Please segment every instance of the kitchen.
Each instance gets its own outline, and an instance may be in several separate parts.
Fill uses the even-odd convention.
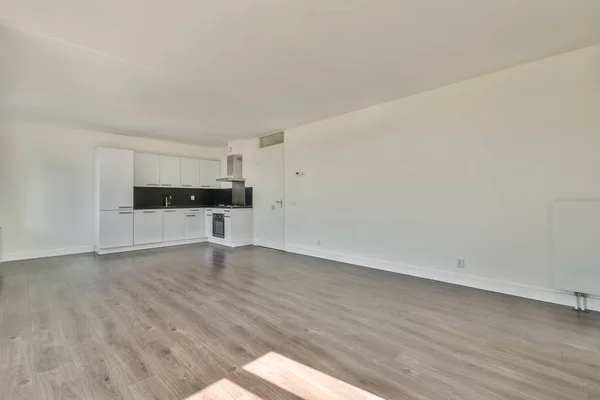
[[[238,247],[252,244],[253,219],[252,208],[252,187],[245,187],[242,168],[243,158],[240,154],[228,156],[226,177],[220,177],[220,161],[206,160],[134,152],[129,150],[101,147],[96,149],[95,210],[95,253],[103,254],[204,242],[209,242],[230,247]],[[231,182],[232,189],[222,189],[220,182]]]

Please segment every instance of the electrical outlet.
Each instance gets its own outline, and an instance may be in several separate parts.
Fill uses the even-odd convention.
[[[465,268],[465,259],[463,258],[458,258],[456,261],[456,267],[459,268]]]
[[[195,195],[191,195],[190,198],[191,200],[195,200]]]
[[[319,246],[320,248],[321,244],[321,240],[319,240],[321,239],[317,240],[317,246]]]

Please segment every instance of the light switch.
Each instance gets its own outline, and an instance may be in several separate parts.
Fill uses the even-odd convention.
[[[191,195],[190,198],[191,200],[195,200],[195,195]]]

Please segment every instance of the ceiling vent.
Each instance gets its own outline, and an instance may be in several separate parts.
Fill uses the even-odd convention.
[[[284,143],[284,132],[282,131],[280,132],[271,134],[259,138],[259,148],[262,148],[279,144]]]

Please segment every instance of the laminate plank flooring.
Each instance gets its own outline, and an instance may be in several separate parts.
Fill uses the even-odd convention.
[[[88,254],[4,263],[0,267],[0,400],[27,399],[159,399],[212,398],[294,400],[305,398],[462,399],[498,399],[575,400],[600,399],[600,313],[578,314],[565,307],[256,247],[232,249],[203,244],[103,256]]]

